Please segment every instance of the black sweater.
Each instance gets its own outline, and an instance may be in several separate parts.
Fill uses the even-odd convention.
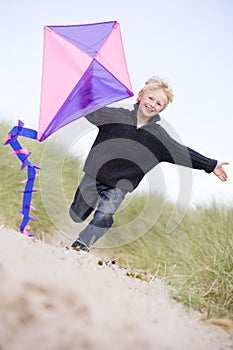
[[[185,146],[179,143],[169,136],[163,127],[156,122],[160,120],[159,114],[152,118],[148,124],[140,128],[137,128],[137,114],[138,104],[135,104],[133,111],[122,108],[115,108],[105,107],[86,116],[87,120],[99,128],[99,132],[96,138],[84,165],[84,172],[88,175],[108,186],[121,188],[130,192],[136,188],[146,173],[162,161],[197,169],[205,170],[208,173],[212,172],[217,164],[216,160],[208,158]]]

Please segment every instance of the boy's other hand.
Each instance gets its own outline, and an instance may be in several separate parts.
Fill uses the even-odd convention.
[[[227,174],[224,168],[223,169],[223,165],[228,165],[229,163],[230,162],[225,162],[221,161],[219,162],[218,162],[214,170],[213,171],[214,174],[222,181],[227,181]]]

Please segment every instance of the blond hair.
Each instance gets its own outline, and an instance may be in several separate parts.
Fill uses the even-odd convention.
[[[163,109],[165,109],[170,101],[170,104],[173,100],[174,95],[173,94],[172,90],[168,83],[168,82],[161,78],[155,76],[151,76],[146,82],[144,87],[140,90],[139,95],[148,90],[153,90],[162,89],[164,92],[167,98],[167,102]],[[139,102],[139,99],[136,100]]]

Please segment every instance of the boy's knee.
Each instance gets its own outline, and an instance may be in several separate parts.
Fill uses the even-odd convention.
[[[73,212],[72,208],[70,208],[69,213],[71,218],[74,222],[79,223],[83,222],[85,219],[85,218],[80,217],[76,215],[74,211]]]
[[[113,215],[110,213],[104,213],[100,211],[97,211],[94,217],[95,225],[99,227],[108,228],[106,227],[111,227],[113,223]]]

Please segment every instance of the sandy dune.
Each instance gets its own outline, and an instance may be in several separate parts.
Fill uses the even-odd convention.
[[[120,269],[115,265],[98,265],[98,258],[92,254],[74,251],[63,247],[52,246],[24,236],[13,231],[1,228],[0,236],[0,350],[77,350],[81,349],[94,350],[151,350],[207,350],[226,350],[231,349],[231,343],[230,334],[218,327],[200,321],[200,315],[187,310],[180,304],[169,297],[166,287],[161,281],[155,280],[150,283],[128,277],[124,269]]]

